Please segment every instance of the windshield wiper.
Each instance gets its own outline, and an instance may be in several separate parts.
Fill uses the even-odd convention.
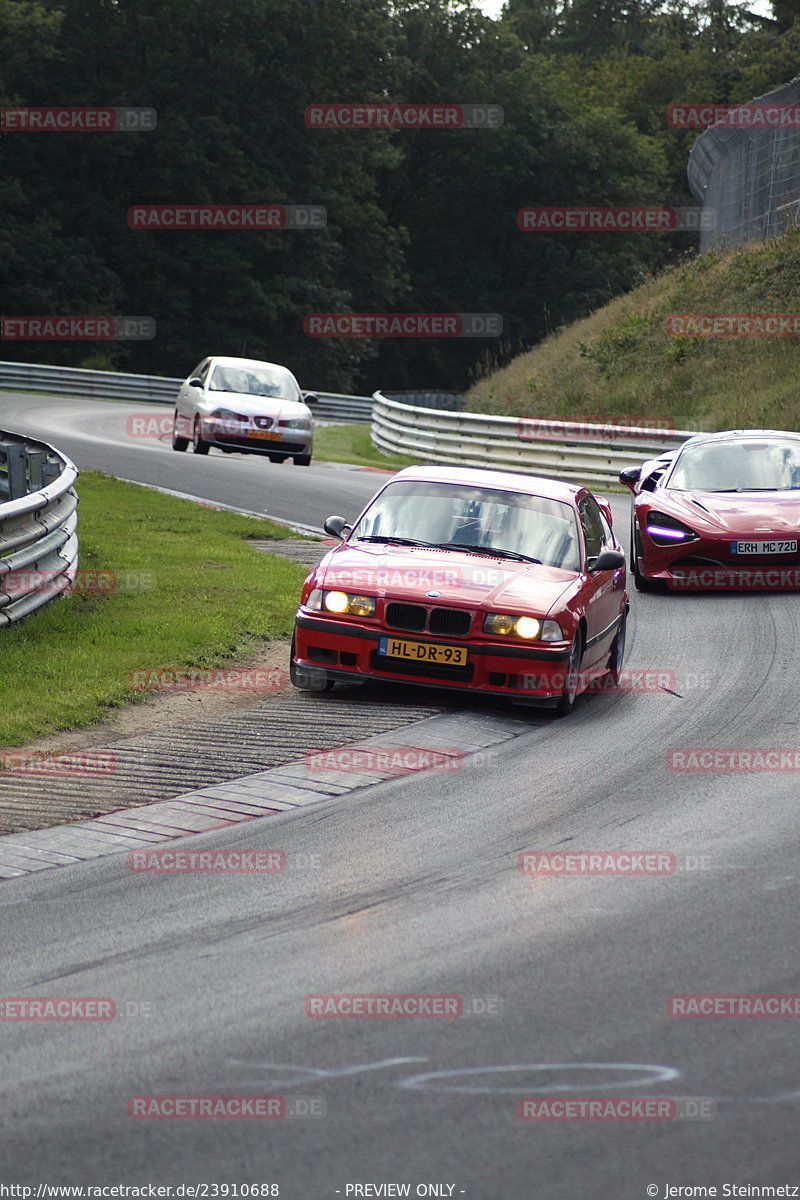
[[[439,544],[439,548],[446,549],[450,548],[464,550],[480,555],[503,558],[527,562],[538,565],[542,565],[542,560],[515,551],[475,545],[466,543],[450,542]]]
[[[439,544],[421,540],[393,535],[370,535],[357,537],[357,541],[403,545],[415,547],[442,548]]]

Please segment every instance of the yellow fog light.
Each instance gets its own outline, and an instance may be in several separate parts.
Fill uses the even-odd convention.
[[[349,597],[344,592],[338,591],[331,591],[326,593],[324,602],[327,609],[332,612],[337,613],[344,613],[348,610],[349,602]]]
[[[517,619],[515,616],[504,614],[495,614],[489,613],[484,620],[484,632],[493,633],[503,635],[507,635],[514,632]]]
[[[537,637],[540,631],[540,623],[537,619],[525,616],[521,616],[517,621],[515,627],[515,632],[521,637],[530,639]]]
[[[358,595],[349,596],[349,603],[348,610],[351,614],[359,616],[370,616],[374,615],[375,609],[375,601],[373,597]]]

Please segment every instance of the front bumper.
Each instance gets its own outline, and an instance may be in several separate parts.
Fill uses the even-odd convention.
[[[294,662],[297,666],[310,669],[331,680],[384,680],[471,693],[477,692],[537,703],[558,699],[564,692],[569,651],[568,643],[555,643],[552,649],[488,639],[480,641],[409,633],[387,628],[363,625],[355,621],[340,622],[317,616],[301,609],[296,618]],[[387,636],[433,645],[465,646],[469,652],[467,666],[459,667],[393,658],[378,653],[379,640]]]
[[[290,455],[297,454],[311,454],[313,450],[314,434],[313,430],[308,431],[289,429],[267,430],[249,429],[249,436],[245,426],[240,431],[231,423],[227,423],[222,419],[200,418],[201,435],[209,444],[219,448],[266,455],[277,453]],[[270,434],[279,433],[279,437],[255,436],[259,434]]]
[[[729,550],[729,539],[717,542],[710,539],[703,539],[681,547],[647,548],[639,565],[641,573],[648,579],[662,582],[672,591],[706,590],[711,591],[767,591],[800,590],[800,554],[761,556],[732,555]]]

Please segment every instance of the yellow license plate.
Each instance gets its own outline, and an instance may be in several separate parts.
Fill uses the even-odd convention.
[[[379,654],[387,656],[443,665],[464,666],[468,664],[468,652],[466,647],[429,644],[391,637],[382,637],[379,644]]]
[[[265,440],[279,440],[281,436],[280,432],[255,429],[247,431],[247,437]]]

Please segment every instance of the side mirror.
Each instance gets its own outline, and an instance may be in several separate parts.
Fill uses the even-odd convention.
[[[302,392],[302,398],[303,402],[307,404],[314,404],[319,402],[319,397],[316,393],[306,392]]]
[[[189,380],[188,386],[192,387],[196,387],[202,389],[204,385],[202,380],[196,377]]]
[[[609,527],[613,527],[613,515],[610,504],[604,497],[595,496],[595,499],[609,526]]]
[[[625,566],[625,558],[623,554],[617,551],[611,550],[606,550],[601,553],[588,568],[589,573],[605,571],[614,571]]]
[[[624,468],[619,474],[619,481],[626,486],[633,492],[635,489],[635,484],[639,481],[641,474],[641,466]]]
[[[344,531],[350,532],[350,527],[342,516],[332,515],[325,520],[323,527],[325,532],[340,539],[345,537]]]

